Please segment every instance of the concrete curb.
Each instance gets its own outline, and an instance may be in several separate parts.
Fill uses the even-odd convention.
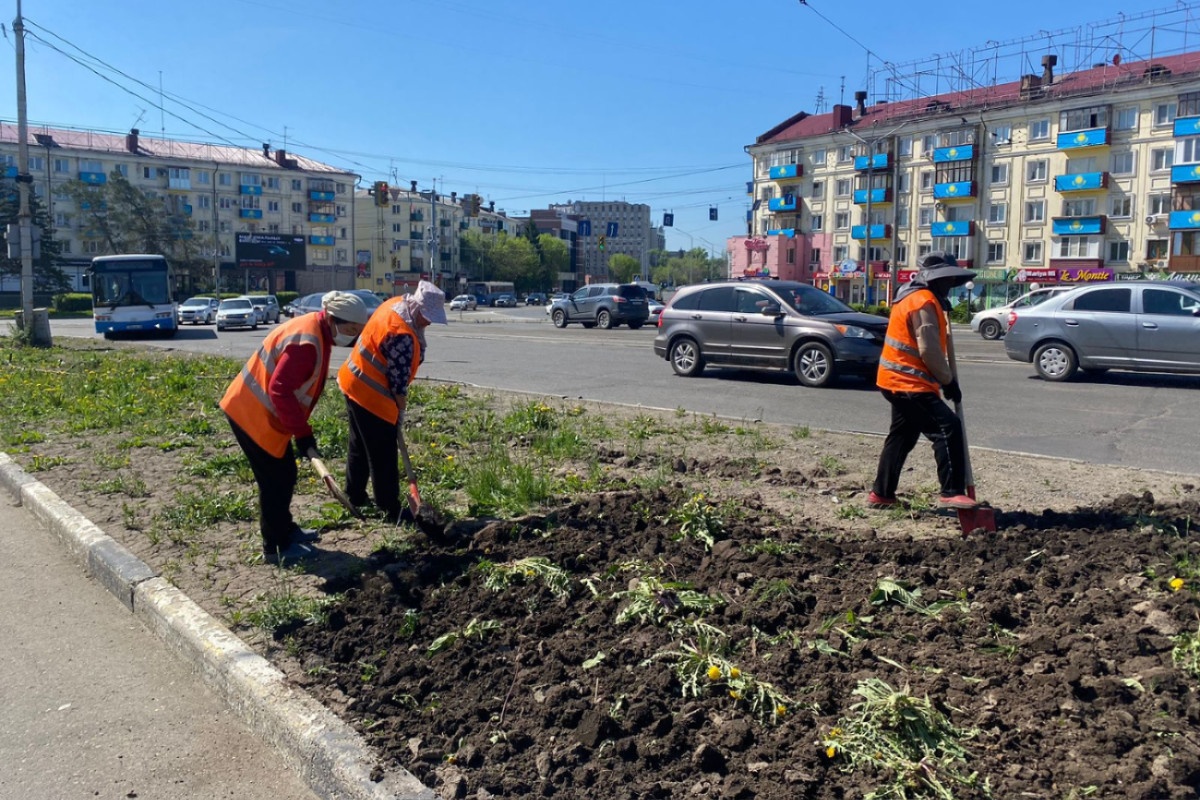
[[[371,778],[379,757],[351,727],[304,692],[289,685],[283,673],[253,651],[217,620],[40,482],[22,470],[9,456],[0,452],[0,485],[56,535],[73,558],[94,576],[177,655],[189,663],[255,733],[275,747],[289,764],[299,771],[316,794],[329,800],[434,800],[435,794],[404,769],[377,781]]]

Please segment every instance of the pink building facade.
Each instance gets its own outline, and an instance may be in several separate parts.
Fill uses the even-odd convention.
[[[731,279],[767,278],[812,283],[814,269],[810,261],[812,254],[810,237],[796,233],[791,235],[777,234],[752,237],[737,236],[727,239]]]

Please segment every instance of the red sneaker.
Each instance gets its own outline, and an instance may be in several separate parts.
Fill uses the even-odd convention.
[[[898,504],[898,500],[894,497],[882,497],[871,491],[868,496],[867,502],[869,506],[878,508],[891,507]]]
[[[964,509],[968,510],[977,508],[979,504],[976,500],[964,494],[949,496],[940,496],[938,499],[939,506],[943,508]]]

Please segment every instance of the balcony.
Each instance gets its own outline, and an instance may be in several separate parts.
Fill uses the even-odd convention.
[[[1052,235],[1081,235],[1094,234],[1101,235],[1105,233],[1107,220],[1106,214],[1077,217],[1056,217],[1052,219]]]
[[[798,201],[794,195],[785,195],[784,197],[778,198],[771,198],[768,203],[768,207],[771,212],[779,212],[796,211],[798,207]]]
[[[1054,184],[1056,191],[1061,193],[1070,192],[1097,191],[1107,189],[1109,184],[1109,172],[1095,172],[1061,175],[1055,176]]]
[[[262,194],[262,189],[261,185],[248,185],[244,184],[239,186],[239,193],[242,195],[253,195],[257,196]]]
[[[1169,228],[1172,230],[1200,230],[1200,210],[1184,210],[1171,212],[1169,219]]]
[[[855,170],[861,171],[869,169],[876,170],[888,169],[890,166],[890,153],[879,153],[869,157],[864,155],[855,157],[854,162],[854,166]]]
[[[1187,137],[1200,135],[1200,116],[1192,116],[1188,117],[1177,117],[1174,122],[1173,133],[1174,137]]]
[[[261,209],[248,209],[244,208],[239,211],[240,218],[245,219],[262,219],[263,213]]]
[[[410,213],[410,221],[423,221],[423,212],[418,211]]]
[[[79,172],[79,179],[81,183],[92,185],[104,185],[107,181],[107,176],[102,172]]]
[[[871,189],[870,200],[872,204],[884,204],[892,202],[892,190],[883,188]],[[855,204],[863,204],[867,203],[867,190],[861,189],[854,192],[853,199]]]
[[[311,223],[331,224],[336,222],[336,217],[331,214],[310,213],[307,220]]]
[[[1057,147],[1061,150],[1071,150],[1110,145],[1110,136],[1108,128],[1097,128],[1059,133],[1057,137]]]
[[[327,201],[331,202],[335,200],[335,195],[333,191],[314,190],[310,190],[308,196],[310,200],[321,201]]]
[[[934,184],[934,195],[935,199],[949,200],[964,199],[970,199],[976,197],[976,186],[974,181],[959,181],[961,182],[944,183]]]
[[[331,236],[315,235],[309,235],[309,244],[316,246],[332,247],[335,243],[335,237]]]
[[[193,212],[193,206],[185,204],[181,206],[181,213],[185,216],[192,216]]]
[[[875,224],[870,226],[870,240],[878,240],[890,238],[892,233],[892,226],[889,224]],[[861,240],[865,238],[867,234],[867,226],[863,225],[854,225],[851,229],[851,233],[852,239]]]
[[[769,178],[773,181],[792,179],[798,178],[803,175],[803,170],[802,165],[790,164],[788,165],[779,165],[770,167],[769,172]],[[749,193],[752,193],[752,188]]]
[[[773,229],[765,231],[767,236],[780,235],[789,238],[793,238],[796,234],[796,229],[792,228],[783,228],[779,229]]]
[[[4,178],[16,178],[18,174],[18,168],[14,164],[9,166],[5,167],[3,174]]]
[[[1200,182],[1200,164],[1182,164],[1172,166],[1171,173],[1171,183],[1175,184],[1180,183],[1193,183]]]
[[[972,235],[975,231],[975,224],[973,220],[961,221],[956,221],[936,222],[931,224],[931,235],[934,237],[952,237]]]
[[[973,144],[967,144],[934,149],[934,163],[948,163],[973,160],[974,154],[974,148]]]

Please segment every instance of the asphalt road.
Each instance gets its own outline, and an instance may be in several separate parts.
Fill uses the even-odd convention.
[[[870,382],[851,380],[831,389],[808,389],[784,374],[709,369],[701,378],[681,379],[652,350],[655,329],[585,330],[575,324],[561,331],[551,325],[541,307],[451,313],[451,326],[430,328],[428,359],[421,369],[421,377],[464,382],[485,387],[691,411],[825,429],[885,433],[889,410]],[[964,327],[955,329],[970,442],[974,445],[1111,464],[1198,474],[1200,470],[1200,377],[1111,373],[1101,378],[1056,385],[1039,380],[1030,366],[1007,359],[1002,341],[986,342]],[[171,340],[147,340],[156,346],[246,358],[269,330],[216,332],[210,327],[187,327]],[[89,320],[54,320],[52,335],[96,337]]]

